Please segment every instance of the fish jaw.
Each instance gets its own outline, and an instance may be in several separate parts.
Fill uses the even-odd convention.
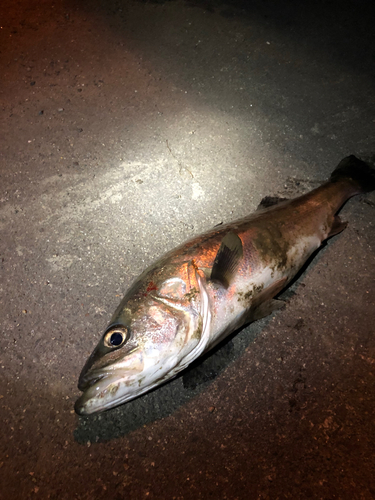
[[[124,360],[117,361],[115,364],[109,364],[103,367],[91,367],[86,371],[82,372],[79,382],[79,388],[83,393],[76,403],[75,408],[76,413],[80,415],[87,415],[105,410],[115,405],[120,404],[128,399],[129,393],[128,387],[131,383],[136,389],[138,380],[144,371],[144,360],[142,354],[138,349],[134,352],[126,356]],[[124,369],[126,373],[126,377],[124,377]]]
[[[85,384],[81,383],[80,388],[84,392],[76,402],[75,407],[76,414],[83,416],[105,411],[135,398],[174,377],[186,366],[185,357],[192,356],[185,347],[183,357],[180,350],[169,348],[168,352],[161,354],[157,348],[154,356],[145,356],[141,349],[122,362],[118,362],[107,369],[92,370],[85,378]],[[198,349],[192,342],[190,347],[194,353]]]
[[[171,351],[169,356],[160,357],[159,352],[152,356],[145,356],[141,348],[137,350],[114,364],[109,364],[108,368],[93,369],[86,376],[81,383],[80,388],[83,392],[80,398],[76,401],[75,408],[76,413],[83,416],[104,411],[119,405],[137,397],[147,391],[158,385],[164,380],[173,376],[173,367],[178,364],[178,357]]]
[[[124,381],[114,374],[110,376],[104,376],[86,390],[76,402],[75,405],[75,410],[78,415],[84,416],[103,411],[113,406],[108,406],[109,400],[116,405],[126,401],[121,395],[121,387]]]

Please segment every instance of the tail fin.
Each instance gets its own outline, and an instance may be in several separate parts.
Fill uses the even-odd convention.
[[[345,178],[351,180],[354,185],[358,188],[358,193],[363,193],[375,190],[375,168],[369,165],[363,161],[357,158],[353,155],[350,155],[342,160],[332,173],[330,179],[331,182],[336,182]]]

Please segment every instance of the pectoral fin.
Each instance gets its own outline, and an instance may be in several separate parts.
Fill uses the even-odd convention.
[[[232,232],[228,232],[224,237],[213,264],[211,275],[211,279],[218,281],[227,289],[233,279],[243,255],[243,249],[242,242],[238,235]]]

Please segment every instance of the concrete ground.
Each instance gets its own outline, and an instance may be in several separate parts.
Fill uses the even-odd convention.
[[[352,154],[368,158],[375,154],[375,24],[373,2],[345,0],[341,2],[260,0],[229,2],[212,0],[138,2],[134,0],[3,0],[0,7],[0,302],[2,346],[0,353],[0,499],[7,499],[265,499],[375,499],[375,303],[375,193],[353,198],[341,212],[350,225],[343,233],[331,239],[285,295],[287,308],[242,330],[219,349],[172,382],[136,400],[98,416],[79,418],[73,411],[80,371],[131,281],[153,260],[189,237],[215,225],[251,213],[264,195],[296,196],[319,185],[343,157]]]

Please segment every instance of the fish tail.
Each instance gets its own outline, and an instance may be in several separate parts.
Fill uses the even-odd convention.
[[[363,161],[357,158],[353,155],[350,155],[342,160],[330,176],[330,182],[337,182],[343,180],[349,180],[355,191],[354,194],[366,193],[375,190],[375,168]]]

